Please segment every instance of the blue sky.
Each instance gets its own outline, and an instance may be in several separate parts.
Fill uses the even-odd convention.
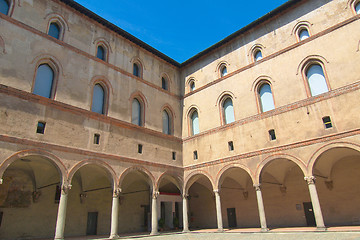
[[[109,21],[177,61],[181,63],[214,44],[218,42],[232,33],[247,25],[286,2],[286,0],[263,0],[253,1],[231,0],[226,1],[198,0],[166,1],[160,0],[156,1],[142,0],[76,0],[77,2]]]

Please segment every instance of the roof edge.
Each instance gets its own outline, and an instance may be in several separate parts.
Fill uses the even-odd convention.
[[[78,3],[73,0],[58,0],[61,2],[69,6],[80,13],[85,15],[94,20],[102,25],[118,34],[132,42],[140,47],[157,56],[160,58],[176,67],[180,67],[182,65],[181,64],[163,53],[152,47],[148,44],[142,41],[124,30],[112,23],[101,17],[95,13]]]

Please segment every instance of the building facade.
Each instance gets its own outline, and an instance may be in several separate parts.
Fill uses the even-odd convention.
[[[185,230],[203,228],[261,228],[264,232],[270,227],[314,226],[323,231],[329,226],[360,225],[360,190],[356,187],[360,174],[360,126],[358,101],[360,90],[360,81],[356,66],[360,61],[359,0],[292,0],[181,64],[71,0],[0,0],[0,129],[0,239],[47,237],[62,239],[68,236],[107,235],[115,239],[119,233],[148,232],[158,235],[158,229],[179,228]]]

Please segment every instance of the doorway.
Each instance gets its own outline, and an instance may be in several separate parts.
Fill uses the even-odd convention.
[[[304,202],[303,204],[305,216],[306,218],[307,226],[316,226],[315,215],[314,217],[313,207],[311,202]]]
[[[233,228],[237,227],[236,215],[235,208],[227,208],[228,223],[229,227],[229,228]]]
[[[97,235],[97,226],[98,212],[88,212],[87,226],[86,235]]]

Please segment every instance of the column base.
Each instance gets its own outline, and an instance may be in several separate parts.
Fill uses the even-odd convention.
[[[151,232],[150,235],[152,236],[159,235],[159,234],[158,230],[157,232]]]
[[[261,228],[261,232],[268,232],[270,230],[267,228]]]
[[[108,238],[111,239],[118,239],[119,237],[119,235],[115,234],[116,235],[112,235]]]
[[[217,228],[217,232],[221,233],[224,232],[224,229],[222,228],[218,229]]]
[[[183,230],[182,233],[190,233],[190,230],[186,229],[188,230]]]
[[[316,231],[327,231],[327,228],[325,227],[318,227],[317,226]]]
[[[59,238],[55,237],[54,240],[64,240],[63,236],[62,238]]]

